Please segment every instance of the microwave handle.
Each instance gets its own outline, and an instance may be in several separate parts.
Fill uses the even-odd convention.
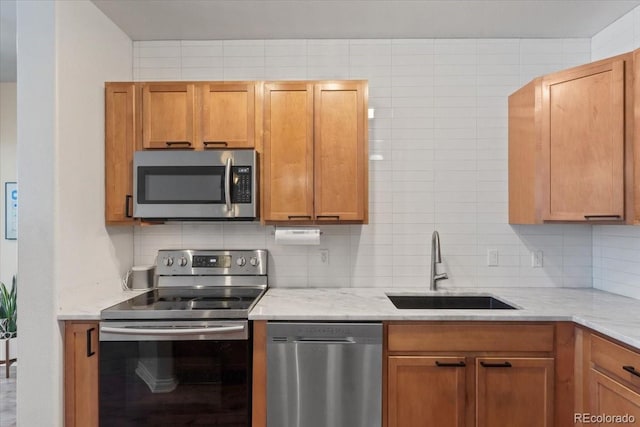
[[[226,161],[225,170],[225,201],[227,212],[231,212],[231,172],[232,160],[230,156]]]

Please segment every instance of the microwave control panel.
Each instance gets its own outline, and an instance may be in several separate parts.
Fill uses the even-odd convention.
[[[252,199],[252,168],[248,166],[232,166],[233,187],[231,194],[231,203],[251,203]]]

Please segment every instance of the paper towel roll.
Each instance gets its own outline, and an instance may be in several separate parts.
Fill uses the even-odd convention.
[[[320,245],[320,229],[313,229],[305,228],[307,229],[295,228],[276,228],[275,233],[275,240],[276,244],[287,245]]]

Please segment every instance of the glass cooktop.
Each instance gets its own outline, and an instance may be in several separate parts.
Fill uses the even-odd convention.
[[[201,288],[178,288],[164,288],[154,289],[103,310],[101,314],[101,319],[127,319],[220,318],[246,318],[249,311],[266,290],[261,287],[223,287]]]

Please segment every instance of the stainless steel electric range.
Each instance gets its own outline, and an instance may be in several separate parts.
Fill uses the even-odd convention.
[[[252,333],[248,313],[267,289],[267,252],[263,250],[160,250],[156,262],[157,287],[102,311],[100,326],[100,426],[173,426],[210,425],[230,427],[250,426],[251,395]]]

